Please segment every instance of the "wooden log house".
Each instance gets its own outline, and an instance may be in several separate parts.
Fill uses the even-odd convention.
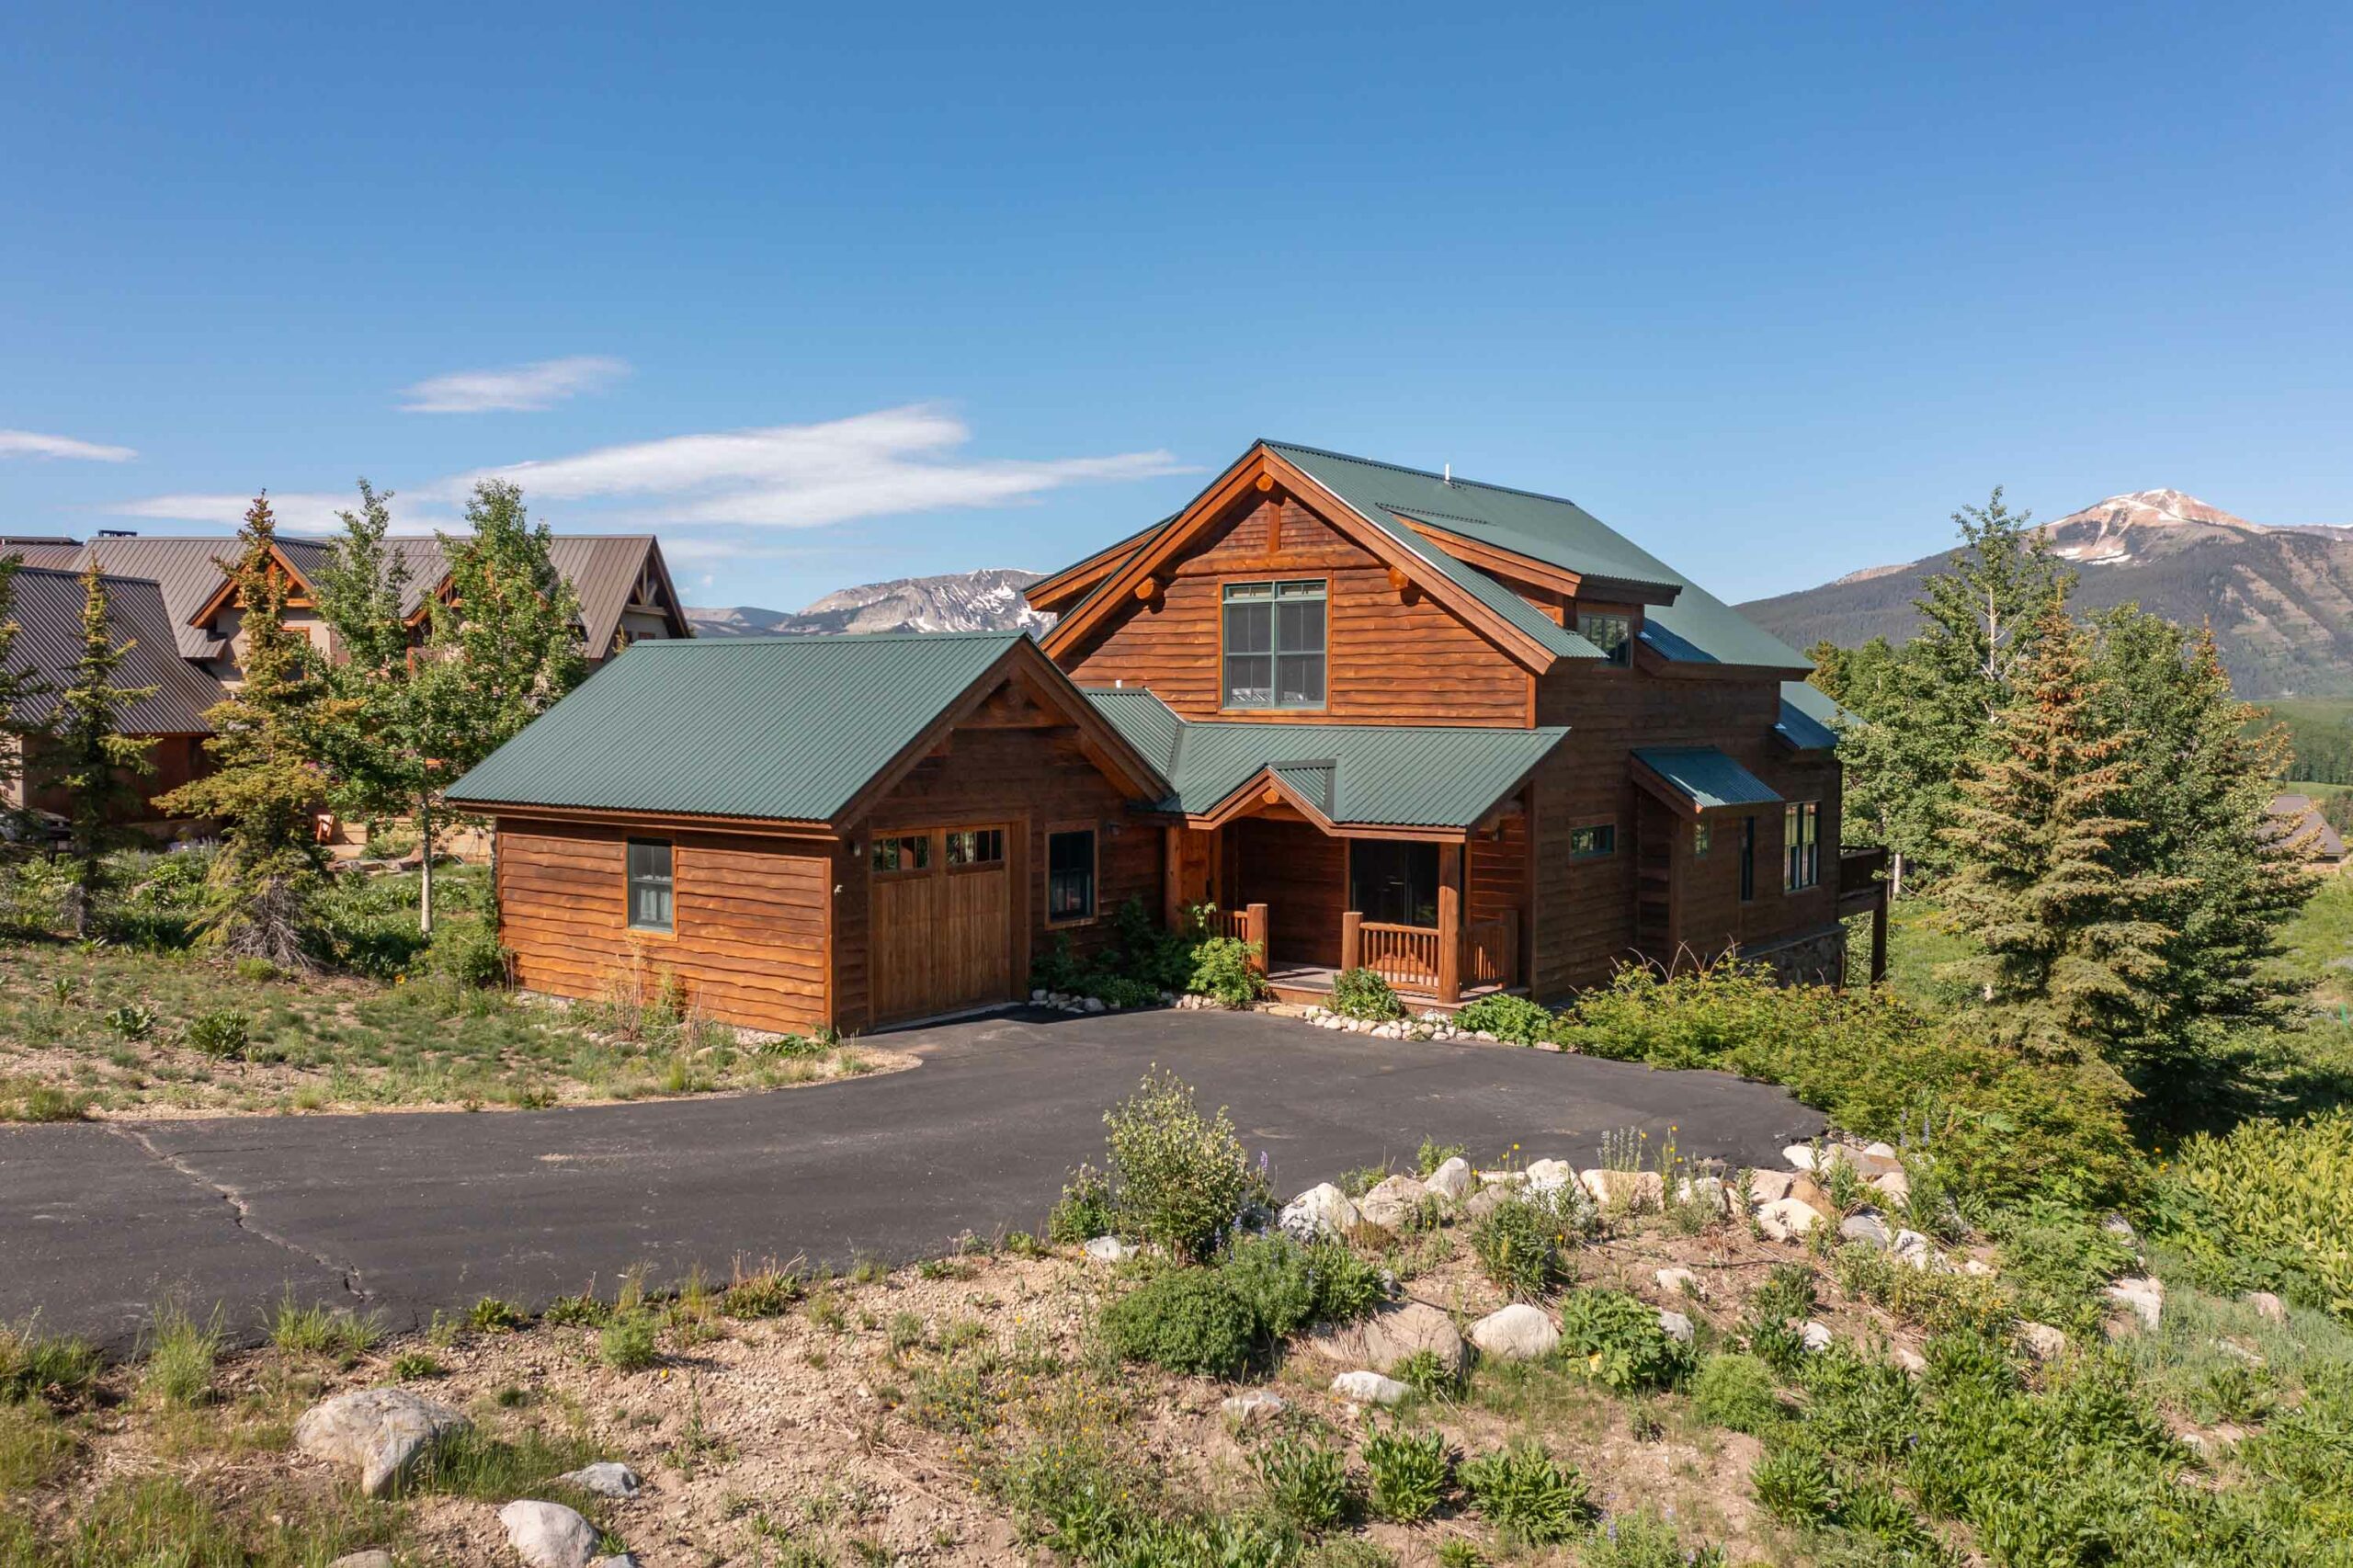
[[[764,1028],[865,1028],[1019,999],[1036,958],[1059,940],[1086,951],[1130,899],[1173,924],[1211,904],[1223,928],[1255,941],[1278,994],[1313,1000],[1347,967],[1377,969],[1415,1006],[1447,1007],[1500,990],[1556,1001],[1631,960],[1695,963],[1736,949],[1793,979],[1844,980],[1847,915],[1874,915],[1873,978],[1883,965],[1884,897],[1874,856],[1841,856],[1834,705],[1804,684],[1805,659],[1568,501],[1277,443],[1257,442],[1179,513],[1032,585],[1030,602],[1060,618],[1040,642],[1010,634],[753,639],[634,646],[461,782],[452,798],[496,819],[501,926],[525,987],[578,997],[654,972],[674,975],[711,1016]]]

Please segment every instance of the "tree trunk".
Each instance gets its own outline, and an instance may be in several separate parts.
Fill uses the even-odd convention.
[[[429,797],[421,797],[416,815],[419,835],[420,867],[420,931],[429,937],[433,930],[433,890],[434,825]]]

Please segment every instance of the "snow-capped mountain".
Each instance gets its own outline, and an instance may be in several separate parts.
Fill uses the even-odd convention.
[[[723,608],[688,608],[686,613],[699,637],[901,631],[948,631],[1016,630],[1040,634],[1052,624],[1054,616],[1029,608],[1021,590],[1040,574],[1017,569],[997,568],[857,585],[824,596],[796,613],[744,606]]]

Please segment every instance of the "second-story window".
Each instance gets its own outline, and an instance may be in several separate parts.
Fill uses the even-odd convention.
[[[1632,626],[1631,617],[1623,613],[1580,612],[1577,617],[1577,633],[1600,649],[1611,664],[1621,666],[1630,665],[1632,642]]]
[[[1325,702],[1327,584],[1319,580],[1227,584],[1223,590],[1223,630],[1222,706],[1231,709],[1321,708]]]
[[[1790,802],[1785,806],[1784,820],[1785,891],[1811,889],[1819,883],[1819,802]]]

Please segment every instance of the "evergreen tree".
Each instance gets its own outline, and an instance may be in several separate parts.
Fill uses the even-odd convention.
[[[0,556],[0,828],[6,827],[7,801],[26,776],[26,754],[46,735],[45,714],[36,711],[40,699],[50,694],[50,687],[31,666],[17,664],[16,645],[22,629],[15,618],[15,580],[23,560],[21,552]],[[0,845],[9,841],[10,835],[0,831]]]
[[[2168,1026],[2165,949],[2178,935],[2150,914],[2182,892],[2182,880],[2128,864],[2123,841],[2146,825],[2121,813],[2136,782],[2125,754],[2141,737],[2104,727],[2098,709],[2109,697],[2094,673],[2088,636],[2071,622],[2063,596],[2052,599],[2023,642],[2029,649],[2008,700],[1991,716],[1995,752],[1959,779],[1951,820],[1941,834],[1952,864],[1943,893],[1952,923],[1973,937],[1980,951],[1943,968],[1944,976],[1977,986],[2003,1032],[2036,1055],[2115,1068],[2134,1043]]]
[[[1924,620],[1921,631],[1887,659],[1864,653],[1835,663],[1826,688],[1864,718],[1840,744],[1848,799],[1859,802],[1858,842],[1881,841],[1897,856],[1899,887],[1904,865],[1934,874],[1950,858],[1942,833],[1957,805],[1956,767],[1994,753],[1994,718],[2010,701],[2019,670],[2031,659],[2050,607],[2063,597],[2072,575],[2025,512],[2011,513],[1997,487],[1984,507],[1965,507],[1953,515],[1962,543],[1915,604]]]
[[[2148,905],[2149,916],[2172,933],[2158,947],[2164,965],[2152,984],[2163,996],[2162,1025],[2132,1043],[2142,1089],[2159,1096],[2184,1080],[2166,1071],[2211,1050],[2227,1026],[2279,1024],[2294,1012],[2301,987],[2268,963],[2280,950],[2279,932],[2314,890],[2320,877],[2301,859],[2302,846],[2270,815],[2269,801],[2289,758],[2289,739],[2279,726],[2257,727],[2263,710],[2236,699],[2209,627],[2190,635],[2171,622],[2130,605],[2097,619],[2095,721],[2104,731],[2128,737],[2119,755],[2128,771],[2116,810],[2136,824],[2116,837],[2119,866],[2164,879],[2172,890]]]
[[[308,967],[302,938],[308,903],[321,881],[323,858],[313,830],[314,812],[327,796],[327,777],[313,758],[311,731],[322,688],[308,640],[283,624],[290,580],[275,562],[275,520],[265,494],[255,500],[240,530],[238,560],[221,563],[234,583],[241,617],[243,685],[206,716],[216,733],[205,744],[215,771],[173,791],[158,803],[175,814],[214,816],[227,820],[226,845],[216,867],[218,902],[208,922],[207,937],[235,953],[261,957],[284,968]]]
[[[152,742],[120,733],[124,710],[153,695],[154,687],[127,688],[114,685],[114,673],[136,642],[113,642],[106,582],[94,561],[81,574],[85,598],[79,652],[71,682],[59,692],[43,744],[34,757],[33,769],[44,787],[59,790],[70,801],[69,851],[77,871],[68,903],[68,921],[75,936],[87,936],[105,881],[105,853],[120,836],[113,822],[118,810],[139,800],[124,775],[152,771]]]

